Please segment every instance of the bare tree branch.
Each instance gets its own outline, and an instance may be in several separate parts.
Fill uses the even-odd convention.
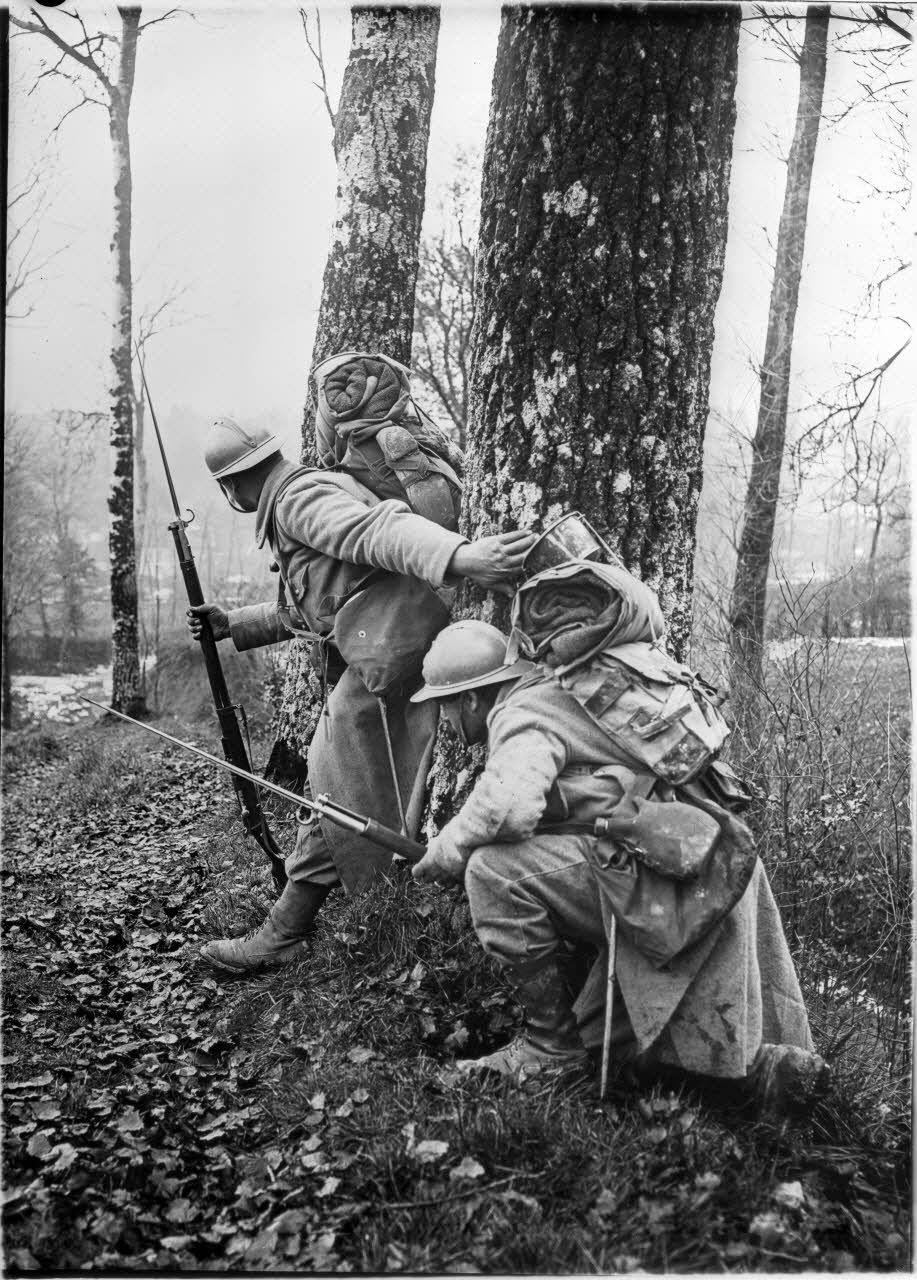
[[[189,11],[179,7],[176,7],[157,17],[141,24],[138,29],[139,34],[151,27],[167,20],[174,16],[184,16],[196,21],[194,14]]]
[[[913,42],[913,34],[908,30],[893,20],[890,15],[889,7],[885,5],[873,4],[872,8],[881,23],[887,26],[909,42]],[[897,12],[902,13],[909,12],[905,9],[898,9]]]
[[[322,93],[327,113],[331,124],[333,140],[336,135],[336,114],[332,107],[328,91],[322,43],[320,10],[317,5],[315,10],[316,32],[316,41],[314,45],[309,28],[308,14],[305,8],[299,9],[307,46],[318,66],[322,82],[313,82]],[[334,150],[337,157],[337,148],[333,141]]]
[[[793,446],[790,457],[791,465],[800,471],[816,457],[823,453],[829,444],[838,439],[853,438],[854,429],[882,384],[885,375],[912,342],[909,337],[885,359],[869,369],[851,374],[845,382],[822,397],[816,403],[827,411],[800,436]],[[837,404],[838,393],[844,396],[843,403]]]
[[[22,33],[45,35],[64,55],[70,57],[92,73],[101,83],[110,96],[113,92],[113,86],[109,77],[91,54],[81,52],[78,46],[70,43],[55,31],[44,19],[40,13],[34,10],[38,23],[27,22],[15,15],[11,11],[9,16],[12,24],[19,28]],[[60,11],[67,17],[75,18],[77,16],[66,11]],[[80,44],[89,39],[83,26],[84,40]]]

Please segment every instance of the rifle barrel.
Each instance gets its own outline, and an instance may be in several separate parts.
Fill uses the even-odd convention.
[[[107,713],[118,717],[189,751],[223,769],[254,782],[267,789],[298,805],[314,808],[314,804],[293,792],[258,777],[206,751],[152,726],[141,722],[80,693],[79,698],[94,705]]]
[[[297,805],[327,819],[337,825],[399,854],[412,863],[418,862],[426,852],[423,845],[369,818],[352,811],[323,796],[317,799],[309,799],[240,768],[170,734],[105,705],[81,693],[80,699],[104,711],[187,750],[219,768],[226,770]]]

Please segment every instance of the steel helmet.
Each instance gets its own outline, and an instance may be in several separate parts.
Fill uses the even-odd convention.
[[[466,690],[514,679],[533,669],[533,663],[523,659],[506,663],[507,637],[494,626],[479,620],[465,620],[448,625],[436,636],[424,659],[422,670],[425,683],[411,698],[412,702],[450,698]]]
[[[205,461],[214,479],[218,479],[250,469],[279,449],[275,434],[262,427],[244,428],[230,418],[219,418],[210,426],[204,453]]]

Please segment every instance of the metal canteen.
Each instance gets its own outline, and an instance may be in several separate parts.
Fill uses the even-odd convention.
[[[524,558],[522,566],[523,577],[530,578],[547,569],[556,567],[572,560],[593,560],[620,564],[619,559],[580,512],[571,512],[559,518],[543,532]]]

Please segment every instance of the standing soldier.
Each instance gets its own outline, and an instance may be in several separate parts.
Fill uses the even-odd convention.
[[[523,1010],[523,1030],[511,1044],[483,1058],[458,1063],[463,1070],[489,1068],[518,1080],[533,1071],[585,1066],[588,1048],[612,1045],[615,1061],[674,1065],[706,1076],[749,1080],[766,1108],[810,1096],[827,1072],[814,1053],[804,1003],[766,876],[744,824],[730,815],[707,785],[669,786],[672,776],[709,777],[701,768],[718,733],[715,701],[698,693],[696,680],[658,647],[663,620],[653,593],[621,568],[578,561],[526,583],[513,604],[514,634],[548,666],[516,658],[500,631],[480,621],[456,622],[437,635],[422,666],[426,684],[412,700],[437,702],[450,728],[466,743],[488,742],[487,764],[463,807],[432,841],[413,873],[419,880],[465,884],[475,929],[483,948],[499,963]],[[582,948],[597,959],[583,985]],[[665,712],[656,697],[662,688],[668,701]]]
[[[384,357],[346,353],[320,370],[321,444],[342,421],[365,447],[377,429],[380,449],[369,461],[380,472],[389,458],[395,463],[387,475],[414,481],[412,502],[381,496],[354,476],[342,449],[334,470],[302,468],[284,459],[271,433],[222,418],[211,427],[205,454],[207,465],[233,508],[256,515],[256,541],[270,547],[279,576],[279,601],[229,610],[209,603],[189,611],[189,629],[198,638],[205,619],[217,640],[231,639],[240,651],[301,636],[313,642],[313,660],[330,691],[308,752],[308,794],[330,793],[339,804],[370,814],[383,824],[417,835],[436,726],[436,708],[407,700],[418,683],[421,659],[432,638],[448,619],[449,589],[466,577],[485,589],[507,590],[534,536],[520,531],[471,541],[417,512],[428,498],[435,514],[444,489],[425,489],[415,478],[436,469],[436,459],[413,459],[407,370]],[[362,838],[320,820],[302,828],[286,865],[288,882],[262,926],[242,937],[212,941],[202,948],[202,957],[220,968],[240,975],[294,960],[330,889],[342,884],[349,893],[363,891],[392,855]],[[443,523],[453,523],[451,502]]]

